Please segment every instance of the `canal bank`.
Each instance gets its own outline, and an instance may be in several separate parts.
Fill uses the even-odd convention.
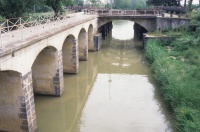
[[[36,112],[38,123],[38,132],[46,132],[44,131],[53,132],[104,132],[119,132],[124,131],[128,132],[137,131],[146,131],[151,132],[172,131],[171,124],[171,116],[156,87],[149,67],[147,63],[141,46],[141,42],[133,40],[133,32],[123,32],[123,29],[132,29],[134,23],[127,21],[117,21],[113,23],[113,32],[109,34],[105,40],[103,40],[103,44],[101,50],[97,52],[90,52],[89,55],[88,61],[80,61],[80,72],[76,74],[68,74],[64,75],[65,90],[61,98],[36,96],[35,100],[36,104]]]
[[[195,11],[197,12],[193,12],[193,17],[190,24],[191,24],[186,30],[174,31],[170,31],[163,33],[159,32],[159,36],[165,35],[166,36],[173,37],[173,39],[167,41],[160,39],[156,39],[148,41],[146,47],[146,55],[151,65],[152,70],[154,74],[155,80],[160,84],[159,89],[162,94],[164,98],[169,104],[172,111],[175,122],[176,130],[182,132],[199,132],[200,130],[200,85],[199,79],[200,77],[200,47],[199,26],[200,28],[199,17],[200,19],[199,11]]]

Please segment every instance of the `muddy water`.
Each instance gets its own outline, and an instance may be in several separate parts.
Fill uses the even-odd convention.
[[[61,97],[35,96],[37,121],[38,124],[38,128],[37,132],[165,132],[165,131],[169,132],[173,131],[171,125],[171,117],[156,88],[149,67],[146,62],[143,51],[141,47],[141,42],[133,40],[133,23],[129,21],[117,21],[113,22],[113,30],[103,42],[103,46],[99,52],[90,52],[88,61],[80,62],[80,70],[78,74],[64,75],[65,92]]]

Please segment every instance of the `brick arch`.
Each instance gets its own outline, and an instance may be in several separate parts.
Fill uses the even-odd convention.
[[[59,96],[62,94],[63,90],[63,71],[62,56],[62,52],[59,52],[55,47],[51,46],[47,46],[39,53],[33,64],[31,68],[33,81],[33,87],[34,93],[41,94],[52,95]]]

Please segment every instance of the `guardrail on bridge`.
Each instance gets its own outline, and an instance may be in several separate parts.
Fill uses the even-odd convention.
[[[157,10],[106,10],[102,9],[101,11],[101,9],[95,10],[87,9],[85,9],[83,10],[85,14],[96,14],[100,16],[115,16],[113,15],[118,16],[157,16],[161,15],[161,12]]]
[[[55,13],[49,13],[37,16],[38,17],[33,17],[31,16],[27,17],[23,17],[7,19],[3,21],[0,21],[0,49],[4,49],[9,43],[12,38],[12,42],[22,42],[26,40],[31,37],[36,36],[42,35],[42,33],[47,32],[53,32],[53,30],[56,26],[56,30],[57,29],[62,27],[62,25],[66,25],[72,23],[76,22],[74,21],[85,19],[82,17],[78,17],[75,13],[70,11],[71,12],[65,13],[59,13],[55,15]],[[68,21],[63,21],[66,20]]]

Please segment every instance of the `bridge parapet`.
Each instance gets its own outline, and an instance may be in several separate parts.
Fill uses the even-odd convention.
[[[153,16],[151,15],[156,16],[162,15],[157,11],[155,10],[110,10],[110,11],[106,13],[102,12],[100,12],[99,10],[98,15],[102,16],[109,15],[115,15],[119,16],[117,15],[122,16],[135,16],[139,15],[148,16],[148,15]]]
[[[71,13],[60,13],[56,15],[53,13],[52,13],[41,15],[35,18],[31,16],[23,18],[16,18],[8,19],[4,21],[0,22],[0,49],[5,49],[5,48],[10,46],[14,43],[18,43],[23,42],[27,40],[29,40],[33,37],[40,37],[38,36],[43,35],[46,33],[54,34],[54,32],[55,32],[62,29],[64,27],[71,26],[77,22],[80,22],[91,18],[91,16],[88,16],[83,14],[83,12],[79,13],[69,12]]]
[[[96,10],[91,10],[85,9],[84,12],[84,14],[96,14],[100,16],[161,16],[161,12],[160,12],[157,10],[115,10],[117,9],[111,10],[100,9]]]

